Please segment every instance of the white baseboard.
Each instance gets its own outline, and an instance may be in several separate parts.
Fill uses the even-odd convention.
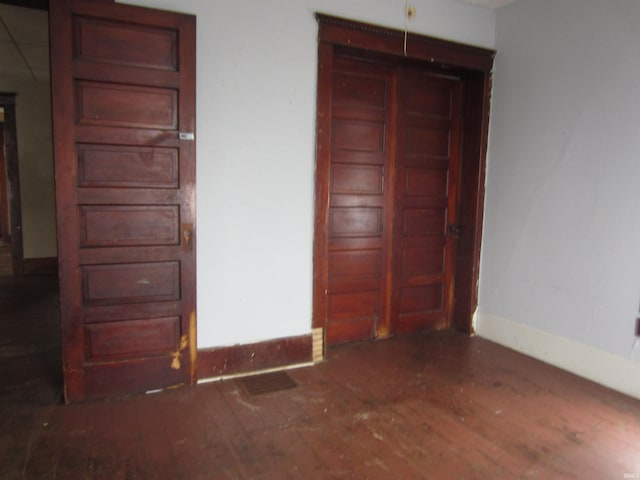
[[[511,320],[486,313],[478,312],[476,319],[476,333],[480,336],[494,342],[565,370],[615,390],[634,397],[640,399],[640,363],[635,361],[618,356],[569,339],[524,325]]]

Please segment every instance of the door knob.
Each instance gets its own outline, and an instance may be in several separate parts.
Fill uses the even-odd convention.
[[[459,224],[450,224],[448,228],[449,233],[455,236],[459,236],[462,230],[462,226]]]

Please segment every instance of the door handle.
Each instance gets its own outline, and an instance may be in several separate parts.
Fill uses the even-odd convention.
[[[451,235],[458,236],[461,234],[462,230],[462,226],[459,224],[450,224],[448,228],[448,231]]]
[[[193,237],[193,226],[190,224],[184,224],[182,230],[183,250],[188,251],[192,251]]]

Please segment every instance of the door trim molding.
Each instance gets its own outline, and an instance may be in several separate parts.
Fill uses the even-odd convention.
[[[24,269],[23,261],[24,257],[22,227],[22,213],[20,187],[19,162],[16,114],[16,94],[12,93],[0,93],[0,105],[4,110],[4,142],[7,177],[10,192],[9,197],[10,235],[11,240],[12,262],[13,276],[23,275]]]
[[[492,68],[495,51],[465,44],[444,40],[434,37],[411,33],[407,33],[407,54],[404,53],[404,31],[332,16],[319,13],[315,14],[319,27],[318,42],[346,46],[416,60],[425,60],[436,65],[457,66],[466,69],[489,72]]]
[[[269,369],[282,368],[290,368],[295,365],[308,364],[313,361],[312,348],[312,335],[303,335],[247,344],[212,348],[198,349],[197,368],[199,382],[232,375],[247,374]]]
[[[385,63],[418,62],[430,69],[440,69],[447,72],[453,71],[462,79],[464,92],[463,109],[463,138],[459,184],[458,217],[463,229],[457,248],[452,324],[455,329],[469,334],[473,332],[472,318],[477,306],[477,292],[481,246],[491,81],[491,73],[495,51],[421,35],[408,34],[406,56],[403,49],[405,32],[379,26],[317,13],[316,18],[319,24],[318,41],[318,76],[316,130],[316,161],[313,266],[313,327],[325,327],[327,318],[328,250],[329,179],[331,128],[331,99],[333,59],[337,49],[347,47],[354,56],[384,59]]]
[[[8,187],[8,177],[6,164],[6,160],[4,152],[4,120],[0,125],[0,146],[3,146],[0,149],[0,237],[5,243],[10,242],[11,238],[10,233],[9,216]]]

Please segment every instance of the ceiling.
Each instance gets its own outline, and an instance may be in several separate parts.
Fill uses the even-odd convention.
[[[2,76],[6,78],[13,78],[19,81],[47,82],[49,78],[48,15],[47,11],[13,6],[0,3],[0,71]]]

